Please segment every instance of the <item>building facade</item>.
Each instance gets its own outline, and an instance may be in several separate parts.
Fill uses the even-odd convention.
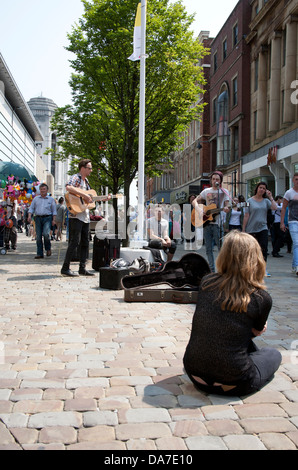
[[[209,104],[210,66],[210,55],[207,55],[197,64],[202,67],[204,75],[205,83],[203,87],[204,92],[198,96],[198,104],[207,103],[201,118],[192,121],[182,136],[182,148],[173,154],[173,167],[172,184],[170,194],[170,204],[183,204],[187,203],[190,195],[199,193],[209,181],[208,176],[211,170],[211,162],[209,156],[208,140],[210,136],[209,121]],[[198,37],[198,41],[206,48],[210,48],[212,40],[209,36],[209,31],[202,31]]]
[[[298,171],[298,80],[298,0],[253,0],[252,5],[252,16],[250,26],[250,32],[246,40],[251,52],[251,113],[250,152],[242,160],[242,176],[247,183],[248,196],[252,193],[256,181],[265,180],[274,195],[283,194],[290,186],[293,173]]]
[[[29,100],[28,105],[44,137],[43,141],[37,142],[37,146],[38,152],[46,167],[47,173],[47,183],[50,189],[50,191],[55,197],[59,197],[65,193],[65,186],[69,178],[68,173],[70,166],[68,161],[61,162],[55,160],[55,155],[58,150],[56,132],[51,129],[51,120],[57,107],[53,100],[42,96],[37,97]],[[46,149],[53,149],[53,153],[48,153]]]
[[[210,107],[210,143],[209,147],[211,168],[220,170],[224,175],[224,185],[233,196],[247,192],[241,176],[241,158],[250,151],[250,53],[249,46],[245,40],[249,32],[249,25],[251,18],[251,0],[240,0],[231,13],[211,45]]]
[[[36,141],[43,142],[43,135],[31,111],[21,93],[1,54],[0,55],[0,161],[9,161],[20,164],[28,170],[29,174],[34,175],[39,179],[43,174],[43,170],[42,165],[37,165],[37,158]]]

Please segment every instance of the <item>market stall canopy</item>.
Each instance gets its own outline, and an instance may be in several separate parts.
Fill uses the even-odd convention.
[[[0,180],[6,180],[8,176],[12,175],[18,179],[26,179],[32,181],[37,181],[37,178],[28,171],[25,167],[20,164],[12,162],[6,162],[0,161]]]

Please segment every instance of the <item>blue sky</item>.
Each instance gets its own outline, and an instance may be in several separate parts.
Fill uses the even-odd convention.
[[[26,101],[39,95],[53,99],[58,106],[63,106],[71,102],[71,95],[68,83],[71,72],[68,61],[73,56],[63,48],[68,44],[67,33],[71,32],[72,27],[82,15],[84,9],[81,0],[9,0],[3,5],[3,0],[0,9],[1,26],[0,31],[0,51],[18,86]],[[193,25],[193,30],[197,35],[202,30],[210,31],[210,36],[215,36],[238,2],[238,0],[208,0],[182,0],[188,13],[196,13],[196,19]]]

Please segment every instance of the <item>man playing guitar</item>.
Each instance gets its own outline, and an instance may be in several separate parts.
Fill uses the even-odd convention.
[[[88,177],[92,171],[92,164],[90,159],[84,159],[79,162],[79,172],[71,177],[66,187],[69,194],[80,197],[86,204],[86,208],[83,212],[75,214],[69,213],[69,242],[61,272],[62,276],[74,277],[79,275],[88,276],[93,276],[94,274],[86,269],[86,263],[88,255],[89,239],[89,224],[90,220],[88,204],[91,204],[93,201],[92,197],[85,191],[91,190],[87,176]],[[79,273],[76,273],[70,270],[70,263],[76,250],[80,246],[80,258]]]
[[[225,212],[229,211],[228,207],[230,198],[228,191],[222,187],[223,175],[220,171],[215,171],[210,175],[211,188],[204,189],[196,199],[194,199],[192,203],[199,217],[202,217],[202,208],[201,204],[212,205],[216,205],[220,214],[220,209]],[[204,226],[204,238],[209,265],[211,272],[215,272],[215,266],[213,252],[213,248],[214,242],[220,249],[220,215],[217,215],[209,223]]]

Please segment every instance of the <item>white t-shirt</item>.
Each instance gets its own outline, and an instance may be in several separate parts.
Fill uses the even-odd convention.
[[[163,238],[166,236],[168,236],[168,221],[165,219],[161,218],[160,223],[160,235],[159,232],[159,221],[154,217],[150,218],[149,218],[147,222],[147,226],[148,230],[152,230],[154,234],[155,235],[159,237]]]
[[[215,206],[221,208],[225,207],[225,202],[230,200],[228,191],[225,188],[225,193],[220,187],[218,191],[218,189],[214,189],[211,187],[212,188],[207,188],[203,190],[200,194],[201,198],[203,198],[206,202],[206,206],[213,204],[217,205]],[[219,220],[219,216],[216,216],[214,222],[210,222],[218,224]],[[219,204],[218,201],[218,194],[219,196]]]
[[[288,219],[288,223],[298,222],[298,192],[292,188],[286,192],[284,196],[284,199],[288,200],[289,214]]]

